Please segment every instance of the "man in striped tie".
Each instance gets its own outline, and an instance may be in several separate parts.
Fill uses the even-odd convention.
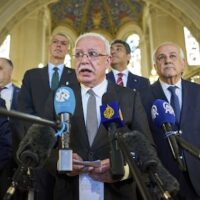
[[[127,65],[129,64],[131,57],[131,50],[129,44],[122,40],[117,39],[119,40],[114,40],[111,44],[111,70],[107,75],[107,79],[110,80],[115,83],[122,86],[127,87],[131,89],[140,91],[141,90],[149,87],[150,83],[148,79],[141,76],[136,75],[132,73],[127,69]]]

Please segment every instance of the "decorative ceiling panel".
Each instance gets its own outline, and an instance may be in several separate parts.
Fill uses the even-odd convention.
[[[142,18],[143,12],[144,4],[142,0],[58,0],[57,2],[49,5],[50,11],[51,11],[53,28],[59,25],[64,25],[64,24],[72,26],[77,33],[78,34],[89,31],[94,30],[102,30],[108,32],[113,35],[115,34],[120,27],[127,22],[133,22],[139,24]]]

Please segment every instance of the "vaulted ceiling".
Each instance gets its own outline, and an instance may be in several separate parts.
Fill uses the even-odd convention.
[[[99,28],[113,35],[116,33],[119,27],[127,22],[132,21],[138,24],[142,24],[142,15],[145,6],[154,6],[173,17],[191,30],[194,36],[200,41],[200,19],[199,15],[200,11],[200,0],[127,0],[25,0],[0,0],[0,17],[1,21],[0,26],[0,44],[7,34],[18,24],[32,13],[40,9],[45,7],[49,8],[52,22],[52,29],[57,25],[64,25],[66,24],[74,28],[78,34],[87,31],[92,31]]]
[[[143,14],[144,2],[139,0],[96,0],[59,0],[58,2],[50,4],[49,6],[52,16],[52,22],[53,28],[60,24],[66,24],[72,27],[76,30],[78,34],[92,30],[99,29],[109,33],[114,36],[120,27],[125,23],[134,21],[136,24],[140,24],[142,19]]]

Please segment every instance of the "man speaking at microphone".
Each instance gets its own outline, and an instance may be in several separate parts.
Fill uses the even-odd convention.
[[[200,149],[200,125],[199,121],[200,101],[200,87],[199,85],[182,79],[182,75],[186,66],[183,51],[178,45],[170,42],[160,44],[153,54],[154,66],[160,79],[153,83],[147,92],[147,90],[141,93],[145,109],[147,113],[151,130],[157,149],[158,155],[166,168],[176,177],[180,184],[180,191],[176,199],[185,200],[193,200],[200,199],[200,160],[194,157],[179,147],[180,155],[182,159],[182,163],[186,165],[186,171],[180,170],[177,162],[174,158],[167,139],[161,128],[156,128],[156,127],[152,120],[151,113],[151,109],[153,104],[156,99],[162,99],[169,102],[173,108],[176,116],[176,121],[174,129],[182,131],[181,137],[194,146]]]
[[[95,33],[87,33],[80,36],[75,43],[74,60],[75,58],[75,70],[80,86],[72,87],[76,98],[76,108],[71,120],[70,147],[73,149],[73,160],[83,161],[91,161],[100,160],[101,164],[100,167],[96,167],[86,166],[74,163],[72,171],[63,175],[56,175],[57,181],[57,186],[55,189],[55,200],[80,200],[84,199],[119,200],[130,200],[137,199],[136,194],[136,184],[132,177],[130,177],[127,168],[123,177],[119,180],[113,180],[110,171],[110,158],[109,160],[110,145],[108,137],[108,133],[104,127],[100,122],[100,107],[104,93],[110,93],[115,92],[117,99],[114,99],[119,102],[124,120],[125,126],[131,130],[137,130],[150,137],[149,127],[147,121],[138,93],[126,88],[117,85],[106,80],[106,71],[110,65],[110,48],[109,43],[102,35]],[[54,161],[54,167],[56,164]]]

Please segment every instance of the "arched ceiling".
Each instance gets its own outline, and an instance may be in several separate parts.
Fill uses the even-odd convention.
[[[199,15],[200,7],[200,0],[174,0],[176,1],[168,0],[95,0],[22,0],[0,0],[0,16],[1,20],[0,27],[0,43],[4,40],[5,36],[18,24],[32,13],[43,7],[47,7],[50,9],[52,16],[52,28],[59,24],[59,25],[63,25],[67,24],[72,27],[75,27],[78,32],[77,34],[87,31],[96,29],[99,27],[106,31],[114,35],[120,26],[131,20],[140,24],[142,19],[142,12],[145,5],[149,6],[151,5],[159,8],[173,17],[179,20],[182,24],[187,26],[200,42],[200,19]]]
[[[98,30],[100,29],[111,34],[113,37],[120,27],[125,23],[134,21],[136,24],[140,24],[142,19],[143,14],[144,2],[139,0],[100,0],[102,1],[96,0],[58,0],[57,2],[49,5],[50,10],[52,15],[52,24],[53,28],[61,24],[70,26],[77,31],[77,34],[93,30]]]

